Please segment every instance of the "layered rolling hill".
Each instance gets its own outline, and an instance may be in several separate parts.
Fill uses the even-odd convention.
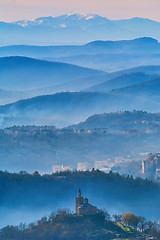
[[[30,90],[38,88],[45,87],[62,83],[69,81],[74,80],[85,77],[102,74],[103,72],[98,71],[90,69],[80,67],[73,65],[61,63],[44,61],[25,57],[7,57],[3,58],[0,58],[0,88],[6,90],[16,90],[23,91]]]
[[[59,127],[63,127],[73,123],[77,123],[84,120],[91,115],[97,113],[110,112],[130,110],[136,109],[137,110],[142,110],[156,112],[160,112],[160,106],[159,99],[160,101],[159,88],[159,80],[153,80],[145,83],[141,83],[137,85],[133,85],[129,87],[119,89],[107,93],[73,92],[59,93],[52,95],[41,96],[29,99],[19,101],[15,103],[3,106],[0,107],[1,127],[4,127],[17,124],[19,125],[26,124],[30,124],[41,125],[45,124],[50,125],[55,125]]]
[[[3,93],[0,97],[0,104],[13,103],[4,106],[0,106],[0,127],[5,127],[15,125],[29,124],[48,125],[54,125],[62,127],[83,121],[88,117],[94,114],[99,113],[131,110],[135,109],[156,112],[160,111],[160,106],[159,101],[160,97],[158,89],[160,88],[159,83],[160,69],[160,65],[142,66],[109,73],[75,65],[57,62],[52,62],[21,56],[12,56],[10,57],[4,57],[0,58],[0,88]],[[131,54],[140,53],[142,54],[147,51],[151,54],[157,54],[160,48],[157,40],[150,38],[141,38],[128,41],[97,41],[91,42],[82,46],[53,46],[49,47],[27,46],[14,46],[2,47],[2,55],[26,54],[36,57],[43,57],[47,55],[57,57],[64,56],[69,54],[74,55],[78,58],[79,54],[93,54],[93,60],[96,53],[101,54],[104,52],[107,54],[123,54],[127,52]],[[29,27],[33,27],[31,23],[27,23]],[[21,99],[23,100],[14,103],[12,102]],[[97,69],[100,67],[97,63]]]
[[[95,56],[99,54],[103,55],[104,54],[130,54],[141,53],[145,54],[146,52],[149,53],[155,54],[160,53],[160,45],[158,41],[156,39],[148,37],[143,37],[135,39],[131,40],[111,41],[95,41],[82,45],[71,45],[51,46],[19,45],[15,45],[1,46],[0,49],[1,49],[0,54],[1,57],[10,56],[26,56],[34,58],[39,58],[52,57],[56,58],[73,56],[79,56],[84,55]]]
[[[112,79],[101,83],[97,85],[93,86],[90,88],[86,89],[86,91],[95,92],[106,92],[110,91],[114,89],[125,87],[136,84],[139,84],[147,81],[152,80],[158,77],[158,75],[148,75],[142,72],[135,72],[127,74],[126,74],[118,76],[119,77],[112,78]]]
[[[80,46],[76,45],[64,46],[29,46],[21,45],[9,46],[5,46],[0,48],[0,57],[11,56],[25,56],[34,58],[38,58],[55,62],[60,62],[79,65],[79,66],[97,69],[106,71],[111,72],[143,65],[158,65],[160,58],[160,45],[156,39],[149,38],[149,37],[131,40],[121,41],[96,41]]]
[[[160,97],[160,77],[153,80],[148,81],[133,85],[119,89],[117,89],[116,88],[115,93],[128,95],[146,96],[150,97],[151,99],[157,96],[158,97]]]

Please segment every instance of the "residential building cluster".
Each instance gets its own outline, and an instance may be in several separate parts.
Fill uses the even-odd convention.
[[[111,169],[107,160],[103,160],[101,161],[95,161],[95,164],[93,165],[89,164],[91,163],[85,162],[78,162],[77,165],[77,169],[75,170],[80,171],[89,171],[93,169],[93,168],[95,169],[99,169],[100,171],[109,172]],[[73,171],[74,169],[69,166],[59,165],[53,165],[52,168],[53,173],[55,173],[67,171]]]
[[[147,177],[151,177],[160,176],[160,153],[151,153],[147,155],[145,160],[143,161],[142,162],[142,174],[146,176]]]
[[[68,171],[72,171],[73,169],[69,166],[57,165],[53,165],[52,168],[52,172],[55,173]]]

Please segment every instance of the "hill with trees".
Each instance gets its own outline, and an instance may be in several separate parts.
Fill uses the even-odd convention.
[[[43,217],[36,222],[31,223],[27,225],[21,224],[18,226],[7,226],[0,230],[0,239],[3,240],[28,240],[32,240],[36,239],[41,240],[50,240],[54,239],[59,240],[72,240],[76,239],[81,240],[81,239],[88,240],[102,240],[100,239],[108,240],[125,239],[123,240],[135,239],[142,240],[147,239],[151,239],[158,240],[160,236],[159,225],[153,222],[149,221],[147,222],[145,218],[140,216],[136,216],[132,213],[126,213],[122,215],[113,215],[114,220],[112,220],[110,216],[106,210],[100,210],[94,215],[79,216],[72,214],[69,210],[65,209],[60,209],[56,212],[52,212],[48,217]]]
[[[73,129],[88,129],[105,128],[112,131],[134,130],[141,131],[148,131],[157,132],[160,126],[160,114],[158,113],[150,113],[142,111],[135,111],[130,112],[129,111],[110,113],[96,114],[91,116],[85,121],[78,124],[73,125],[68,128]]]

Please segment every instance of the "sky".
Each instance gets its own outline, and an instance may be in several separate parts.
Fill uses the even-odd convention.
[[[106,17],[110,19],[123,19],[135,17],[149,18],[155,20],[160,21],[160,0],[0,0],[0,20],[8,22],[25,19],[33,19],[37,17],[46,16],[58,16],[64,14],[70,13],[87,14],[98,14],[102,16]]]

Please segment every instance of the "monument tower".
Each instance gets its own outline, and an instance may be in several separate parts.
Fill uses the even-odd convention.
[[[98,209],[96,208],[98,207],[93,206],[90,204],[89,203],[87,198],[84,199],[81,194],[81,190],[79,188],[78,195],[76,198],[76,215],[81,215],[79,216],[88,215],[93,215],[97,214]]]

